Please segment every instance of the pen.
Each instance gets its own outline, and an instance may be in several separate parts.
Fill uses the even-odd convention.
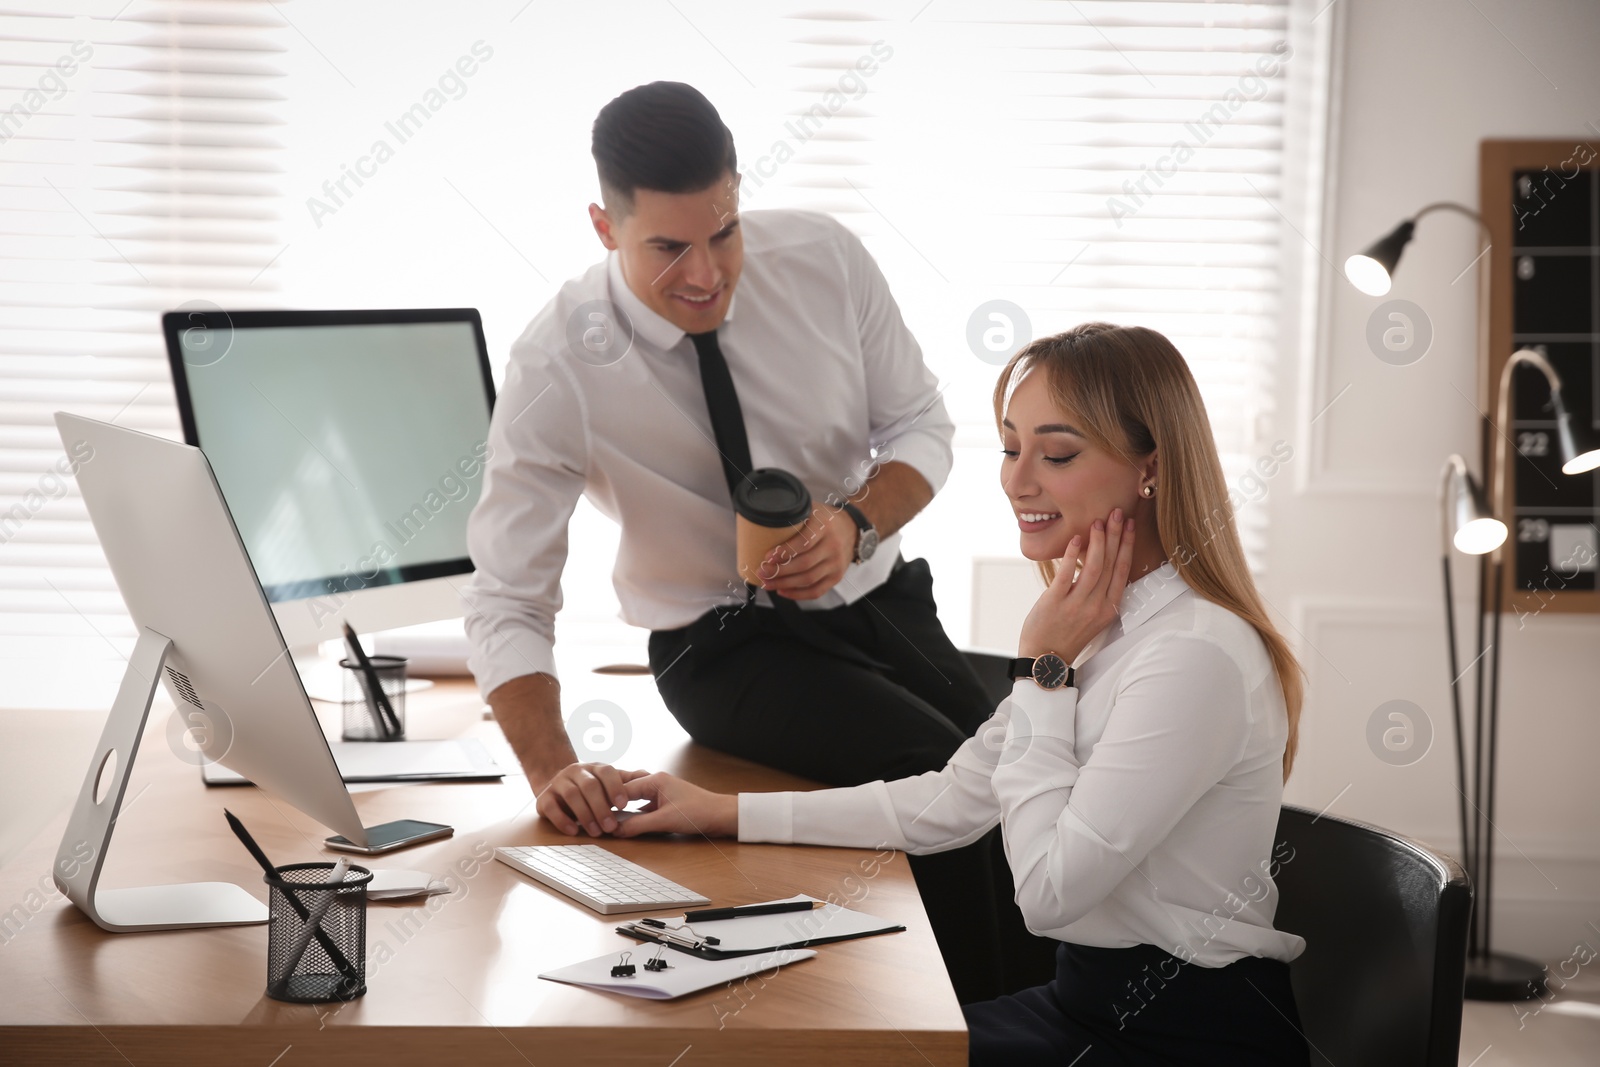
[[[323,893],[309,914],[307,924],[288,956],[285,968],[276,984],[279,992],[287,992],[294,971],[314,936],[320,932],[320,924],[339,892],[336,888]],[[347,857],[340,857],[335,864],[326,885],[331,886],[342,886],[348,867]],[[286,897],[293,894],[286,892]]]
[[[232,830],[269,877],[277,877],[277,870],[238,818],[225,808],[225,816]],[[358,982],[358,976],[353,966],[337,945],[317,924],[312,927],[319,943],[346,981],[353,983]],[[307,909],[293,893],[284,893],[286,898],[302,921],[308,918]]]
[[[693,947],[718,946],[722,941],[715,936],[698,934],[687,921],[673,926],[659,919],[645,918],[625,923],[617,928],[618,933],[630,933],[652,940],[656,940]]]
[[[348,622],[343,622],[343,629],[346,643],[359,667],[359,677],[363,680],[368,699],[369,709],[385,739],[392,739],[398,736],[401,729],[398,720],[367,655],[361,645],[355,632]]]
[[[812,910],[819,902],[808,900],[792,901],[713,909],[704,909],[685,913],[685,922],[721,920],[749,916]]]
[[[651,920],[641,920],[635,923],[625,924],[617,928],[619,932],[631,933],[650,940],[683,948],[690,951],[709,947],[713,948],[720,944],[720,939],[713,937],[701,937],[690,931],[684,932],[682,928],[672,928]]]

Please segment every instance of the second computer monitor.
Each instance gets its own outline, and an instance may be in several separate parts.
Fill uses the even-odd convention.
[[[365,632],[460,615],[460,601],[449,578],[472,571],[466,548],[466,520],[481,492],[494,390],[479,313],[473,309],[292,311],[181,310],[166,313],[163,323],[185,440],[204,449],[288,644],[298,649],[339,636],[342,620]]]

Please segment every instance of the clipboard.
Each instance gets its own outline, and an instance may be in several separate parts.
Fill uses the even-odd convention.
[[[617,932],[639,941],[665,944],[676,950],[706,960],[726,960],[754,954],[802,948],[894,932],[905,932],[905,926],[834,904],[825,904],[804,893],[772,903],[809,900],[823,905],[811,910],[686,923],[682,915],[666,919],[629,921],[617,927]]]

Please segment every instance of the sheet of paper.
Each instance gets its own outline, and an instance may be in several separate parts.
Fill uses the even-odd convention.
[[[812,958],[818,954],[813,950],[789,950],[724,960],[705,960],[668,949],[661,955],[670,965],[663,971],[647,971],[643,964],[654,955],[657,946],[651,945],[623,950],[540,974],[538,978],[649,999],[671,999],[704,989],[772,971],[785,964]],[[619,962],[623,951],[630,953],[627,962],[635,966],[634,977],[611,977],[611,968]]]
[[[368,886],[367,895],[370,900],[402,899],[427,895],[435,895],[452,892],[447,882],[435,878],[427,872],[412,870],[385,868],[372,870],[373,877]]]
[[[831,904],[809,910],[692,923],[692,932],[702,937],[713,936],[719,939],[718,950],[731,952],[747,952],[798,944],[815,939],[845,939],[898,930],[901,924]],[[803,894],[797,895],[774,903],[817,899]],[[681,916],[661,920],[671,926],[679,926],[685,919]]]
[[[345,782],[412,780],[459,777],[503,777],[506,772],[494,760],[479,740],[472,738],[386,742],[331,742],[330,747]],[[202,766],[203,779],[210,785],[244,784],[245,778],[218,763],[209,763]]]

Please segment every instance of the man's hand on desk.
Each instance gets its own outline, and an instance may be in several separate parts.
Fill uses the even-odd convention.
[[[649,776],[649,772],[620,770],[604,763],[573,763],[556,774],[538,797],[536,808],[539,814],[564,834],[573,835],[586,831],[591,836],[598,837],[616,831],[621,824],[612,808],[621,809],[631,800],[625,784],[631,781]]]
[[[854,560],[859,529],[852,519],[839,509],[819,504],[814,505],[811,516],[799,533],[770,551],[758,570],[762,587],[793,600],[810,600],[820,597],[837,584]]]
[[[650,833],[680,833],[714,837],[736,837],[738,829],[738,795],[711,792],[665,772],[621,771],[604,764],[573,764],[557,774],[538,802],[539,813],[565,834],[576,834],[585,828],[595,837],[602,831],[624,838]],[[571,807],[585,804],[596,820],[581,827],[570,815]],[[619,820],[611,808],[624,808],[628,802],[641,799],[649,801],[646,807]]]

